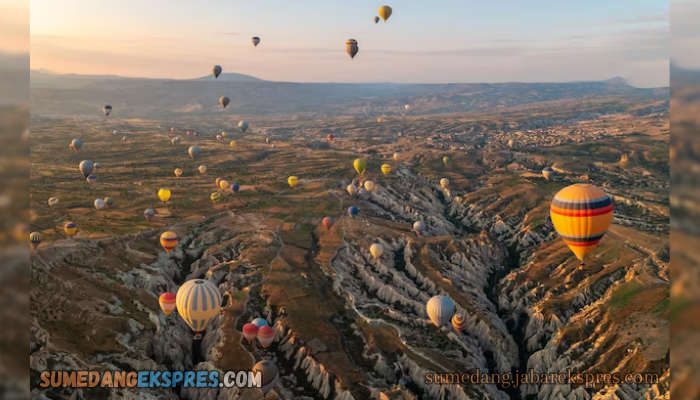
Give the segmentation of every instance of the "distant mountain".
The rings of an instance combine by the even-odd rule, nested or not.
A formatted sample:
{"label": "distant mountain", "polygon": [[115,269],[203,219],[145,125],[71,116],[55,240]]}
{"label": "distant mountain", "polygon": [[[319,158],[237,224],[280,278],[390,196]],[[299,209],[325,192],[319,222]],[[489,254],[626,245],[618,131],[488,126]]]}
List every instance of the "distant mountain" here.
{"label": "distant mountain", "polygon": [[628,85],[628,82],[626,78],[619,77],[616,77],[603,81],[610,84]]}
{"label": "distant mountain", "polygon": [[238,82],[266,82],[266,81],[249,75],[234,73],[221,73],[218,78],[215,78],[213,74],[208,75],[195,80],[204,81],[215,81]]}
{"label": "distant mountain", "polygon": [[114,75],[92,75],[70,74],[60,74],[44,69],[39,70],[30,70],[30,88],[64,88],[64,89],[80,87],[89,84],[112,81],[159,81],[146,78],[131,78]]}

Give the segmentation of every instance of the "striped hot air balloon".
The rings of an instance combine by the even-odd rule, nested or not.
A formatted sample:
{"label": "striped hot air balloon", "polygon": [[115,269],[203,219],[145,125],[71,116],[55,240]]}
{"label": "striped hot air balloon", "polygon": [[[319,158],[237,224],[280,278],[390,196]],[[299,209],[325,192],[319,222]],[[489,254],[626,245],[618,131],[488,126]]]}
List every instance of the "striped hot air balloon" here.
{"label": "striped hot air balloon", "polygon": [[582,266],[585,258],[595,247],[607,231],[613,217],[613,209],[612,198],[601,189],[591,184],[575,184],[562,189],[555,195],[550,208],[550,214],[554,227],[565,242],[580,261]]}
{"label": "striped hot air balloon", "polygon": [[242,329],[242,333],[245,339],[250,343],[254,341],[256,339],[258,331],[258,327],[254,324],[250,323],[246,323],[243,327]]}
{"label": "striped hot air balloon", "polygon": [[76,234],[77,230],[77,224],[74,222],[70,222],[70,221],[65,223],[64,228],[65,233],[71,238]]}
{"label": "striped hot air balloon", "polygon": [[258,328],[257,336],[258,340],[263,347],[266,348],[274,341],[276,334],[274,329],[268,325],[263,325]]}
{"label": "striped hot air balloon", "polygon": [[146,221],[151,221],[155,214],[155,210],[151,209],[146,209],[144,212],[144,217],[148,220]]}
{"label": "striped hot air balloon", "polygon": [[264,397],[268,393],[274,388],[277,383],[279,379],[279,374],[278,369],[272,361],[263,360],[257,363],[253,368],[254,374],[259,372],[262,376],[260,389]]}
{"label": "striped hot air balloon", "polygon": [[96,181],[96,176],[92,174],[91,174],[87,176],[87,182],[92,186]]}
{"label": "striped hot air balloon", "polygon": [[160,240],[161,245],[168,254],[178,245],[178,237],[176,233],[171,231],[166,231],[161,235]]}
{"label": "striped hot air balloon", "polygon": [[287,181],[291,188],[295,187],[298,184],[299,180],[297,176],[290,176]]}
{"label": "striped hot air balloon", "polygon": [[203,332],[207,326],[220,312],[222,298],[220,293],[218,287],[209,281],[201,279],[193,279],[184,283],[177,292],[176,300],[176,304],[178,312],[185,322],[188,324],[195,334],[194,339],[201,340]]}
{"label": "striped hot air balloon", "polygon": [[176,308],[176,295],[170,292],[164,292],[159,298],[159,305],[164,312],[168,317]]}
{"label": "striped hot air balloon", "polygon": [[222,199],[222,194],[218,192],[213,192],[210,196],[211,201],[216,204],[216,203]]}
{"label": "striped hot air balloon", "polygon": [[384,175],[388,175],[391,171],[391,165],[389,164],[384,164],[381,166],[381,170]]}
{"label": "striped hot air balloon", "polygon": [[461,314],[457,314],[456,313],[452,319],[452,324],[455,329],[459,334],[463,330],[466,325],[467,320],[465,316]]}
{"label": "striped hot air balloon", "polygon": [[31,245],[32,245],[35,250],[37,249],[40,244],[42,240],[42,236],[41,233],[37,232],[32,232],[29,237]]}
{"label": "striped hot air balloon", "polygon": [[354,39],[349,39],[346,43],[346,51],[351,57],[351,59],[354,59],[359,50],[358,46],[358,42]]}

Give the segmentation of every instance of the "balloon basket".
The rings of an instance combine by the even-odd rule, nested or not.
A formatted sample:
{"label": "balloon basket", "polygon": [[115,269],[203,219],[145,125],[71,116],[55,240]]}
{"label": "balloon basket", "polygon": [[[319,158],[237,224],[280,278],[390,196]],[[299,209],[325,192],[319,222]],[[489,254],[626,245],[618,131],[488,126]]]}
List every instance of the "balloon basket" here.
{"label": "balloon basket", "polygon": [[196,341],[201,341],[203,337],[204,336],[200,333],[195,333],[193,339]]}

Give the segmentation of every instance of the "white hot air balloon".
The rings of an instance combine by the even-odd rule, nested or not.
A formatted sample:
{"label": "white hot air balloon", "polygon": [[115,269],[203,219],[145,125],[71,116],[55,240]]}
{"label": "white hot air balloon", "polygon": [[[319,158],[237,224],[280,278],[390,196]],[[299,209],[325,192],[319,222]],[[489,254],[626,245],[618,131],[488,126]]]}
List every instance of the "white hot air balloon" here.
{"label": "white hot air balloon", "polygon": [[372,181],[367,181],[364,183],[364,187],[367,192],[371,192],[374,188],[375,187],[375,183]]}
{"label": "white hot air balloon", "polygon": [[426,308],[427,313],[431,321],[438,327],[440,327],[450,322],[455,312],[455,304],[448,296],[439,295],[431,298],[428,302]]}
{"label": "white hot air balloon", "polygon": [[97,199],[94,201],[94,205],[97,210],[102,210],[105,206],[104,200],[102,199]]}

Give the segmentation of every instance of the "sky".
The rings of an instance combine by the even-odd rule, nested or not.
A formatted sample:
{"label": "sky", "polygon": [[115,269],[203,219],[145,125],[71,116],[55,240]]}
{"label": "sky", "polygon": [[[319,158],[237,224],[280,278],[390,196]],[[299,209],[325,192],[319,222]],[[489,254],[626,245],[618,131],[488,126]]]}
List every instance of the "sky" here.
{"label": "sky", "polygon": [[[267,80],[301,82],[397,82],[401,83],[522,82],[557,82],[583,80],[601,80],[619,76],[627,78],[632,85],[643,87],[667,86],[669,82],[670,32],[670,8],[668,0],[588,0],[579,2],[555,0],[404,0],[387,3],[365,0],[346,2],[323,0],[207,0],[122,0],[114,2],[87,0],[32,0],[30,37],[31,67],[60,73],[105,74],[139,77],[188,79],[206,75],[216,63],[225,71],[246,74]],[[393,7],[393,14],[387,23],[374,24],[372,20],[383,3]],[[351,38],[358,40],[359,53],[353,61],[345,52],[345,41]],[[262,42],[256,49],[251,43],[251,36],[259,36]]]}

